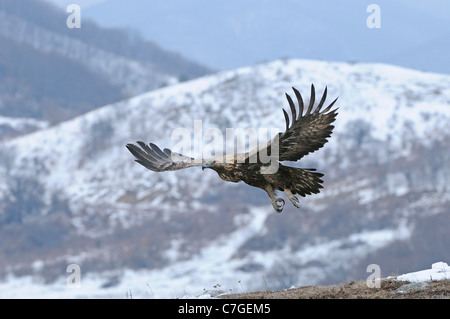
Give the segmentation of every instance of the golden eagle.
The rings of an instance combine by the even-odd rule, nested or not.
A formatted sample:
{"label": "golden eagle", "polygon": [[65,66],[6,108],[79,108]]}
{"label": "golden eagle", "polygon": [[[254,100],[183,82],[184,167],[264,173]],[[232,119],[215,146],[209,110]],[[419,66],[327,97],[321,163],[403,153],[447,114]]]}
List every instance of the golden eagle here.
{"label": "golden eagle", "polygon": [[[337,98],[322,111],[327,95],[326,87],[317,107],[313,110],[315,102],[315,87],[311,84],[311,94],[309,104],[304,114],[304,101],[299,91],[293,88],[299,107],[298,113],[292,98],[286,93],[286,97],[291,111],[291,121],[287,112],[283,109],[286,126],[285,131],[279,133],[272,139],[264,145],[245,153],[232,154],[199,160],[174,152],[166,148],[162,150],[153,143],[147,144],[138,140],[138,145],[128,144],[126,146],[140,164],[150,170],[157,172],[177,170],[195,166],[201,166],[203,171],[206,168],[214,169],[223,180],[231,182],[238,182],[242,181],[249,185],[260,188],[266,191],[276,212],[282,212],[285,203],[283,199],[276,197],[275,191],[285,191],[287,196],[295,207],[299,208],[299,201],[295,194],[302,196],[319,193],[322,186],[322,174],[311,168],[305,169],[286,166],[279,162],[284,161],[297,161],[304,156],[321,148],[330,136],[334,127],[331,123],[335,121],[337,108],[330,111]],[[277,165],[275,171],[266,170],[274,161]],[[272,161],[267,161],[268,155]]]}

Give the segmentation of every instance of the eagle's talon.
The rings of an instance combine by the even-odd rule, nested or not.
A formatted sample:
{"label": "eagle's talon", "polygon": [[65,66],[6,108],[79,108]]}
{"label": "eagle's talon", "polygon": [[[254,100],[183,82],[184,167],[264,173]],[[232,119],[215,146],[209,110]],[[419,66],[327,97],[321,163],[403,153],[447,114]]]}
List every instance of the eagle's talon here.
{"label": "eagle's talon", "polygon": [[285,203],[284,199],[280,198],[278,198],[273,201],[272,200],[272,204],[277,213],[281,213],[284,207]]}
{"label": "eagle's talon", "polygon": [[291,202],[296,208],[300,208],[299,199],[295,196],[294,195],[290,197],[289,198]]}

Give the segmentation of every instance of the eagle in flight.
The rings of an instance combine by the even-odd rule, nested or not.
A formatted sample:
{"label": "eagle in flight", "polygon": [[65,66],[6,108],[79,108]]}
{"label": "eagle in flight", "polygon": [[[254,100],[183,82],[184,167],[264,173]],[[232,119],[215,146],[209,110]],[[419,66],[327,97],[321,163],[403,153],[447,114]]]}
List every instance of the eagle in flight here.
{"label": "eagle in flight", "polygon": [[[297,161],[306,155],[322,148],[332,133],[334,126],[330,125],[335,121],[337,109],[331,110],[338,98],[321,111],[327,96],[327,87],[315,109],[315,88],[312,84],[309,104],[305,110],[303,99],[299,91],[293,88],[298,104],[298,111],[290,95],[285,94],[290,108],[291,118],[283,108],[283,113],[285,118],[286,128],[284,132],[280,132],[272,139],[264,145],[244,153],[232,154],[199,160],[174,152],[166,148],[162,150],[156,145],[152,143],[148,145],[141,141],[136,141],[139,146],[132,144],[125,145],[134,156],[137,162],[152,171],[158,172],[178,170],[190,167],[201,166],[202,170],[206,168],[214,170],[223,180],[231,182],[238,182],[242,181],[251,186],[260,188],[266,191],[276,212],[280,213],[284,209],[285,200],[276,197],[276,191],[284,191],[291,202],[295,207],[299,208],[299,200],[295,195],[305,196],[319,193],[323,182],[323,175],[312,168],[298,168],[282,165],[282,161]],[[267,169],[274,161],[277,165],[275,171]],[[272,161],[266,160],[269,155]]]}

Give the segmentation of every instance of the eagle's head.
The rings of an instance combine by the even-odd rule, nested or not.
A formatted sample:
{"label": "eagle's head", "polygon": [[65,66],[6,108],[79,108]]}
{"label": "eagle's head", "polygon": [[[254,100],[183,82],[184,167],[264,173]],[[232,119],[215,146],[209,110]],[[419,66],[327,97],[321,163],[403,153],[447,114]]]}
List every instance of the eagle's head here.
{"label": "eagle's head", "polygon": [[202,170],[204,170],[206,168],[214,169],[215,165],[214,167],[215,161],[210,161],[212,162],[207,162],[202,165]]}
{"label": "eagle's head", "polygon": [[237,167],[236,163],[230,163],[224,162],[220,160],[212,160],[207,162],[202,165],[202,170],[206,169],[204,168],[209,168],[215,170],[216,172],[223,171],[230,171]]}

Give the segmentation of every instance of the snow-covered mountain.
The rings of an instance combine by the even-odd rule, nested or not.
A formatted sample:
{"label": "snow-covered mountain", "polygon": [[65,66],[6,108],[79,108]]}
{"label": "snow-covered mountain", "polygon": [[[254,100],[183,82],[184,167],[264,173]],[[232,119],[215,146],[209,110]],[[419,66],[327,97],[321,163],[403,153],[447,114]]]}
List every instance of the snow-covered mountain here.
{"label": "snow-covered mountain", "polygon": [[[365,278],[367,265],[375,263],[380,265],[383,275],[424,267],[435,261],[448,259],[450,215],[449,164],[450,76],[416,71],[383,64],[353,64],[303,60],[279,60],[272,62],[215,74],[146,93],[99,109],[52,127],[1,144],[0,193],[2,197],[0,233],[1,239],[0,263],[4,280],[32,286],[41,294],[44,286],[61,296],[124,296],[127,291],[159,297],[174,297],[199,293],[218,284],[224,290],[276,289],[296,285],[332,283]],[[135,163],[124,144],[141,140],[170,148],[177,142],[170,137],[177,128],[187,129],[196,138],[193,142],[209,142],[201,136],[209,128],[285,128],[281,109],[288,107],[283,93],[292,93],[291,87],[297,87],[308,100],[311,82],[319,95],[327,85],[329,101],[338,96],[339,112],[332,137],[325,147],[294,165],[316,168],[325,175],[325,187],[320,194],[302,198],[299,211],[287,204],[282,214],[275,214],[266,193],[243,184],[225,183],[212,171],[198,169],[161,173],[152,172]],[[79,264],[83,276],[81,288],[75,291],[66,287],[67,264]],[[202,132],[194,132],[195,120],[202,120]],[[41,278],[40,288],[36,288],[36,278]],[[195,149],[189,155],[201,155]]]}

